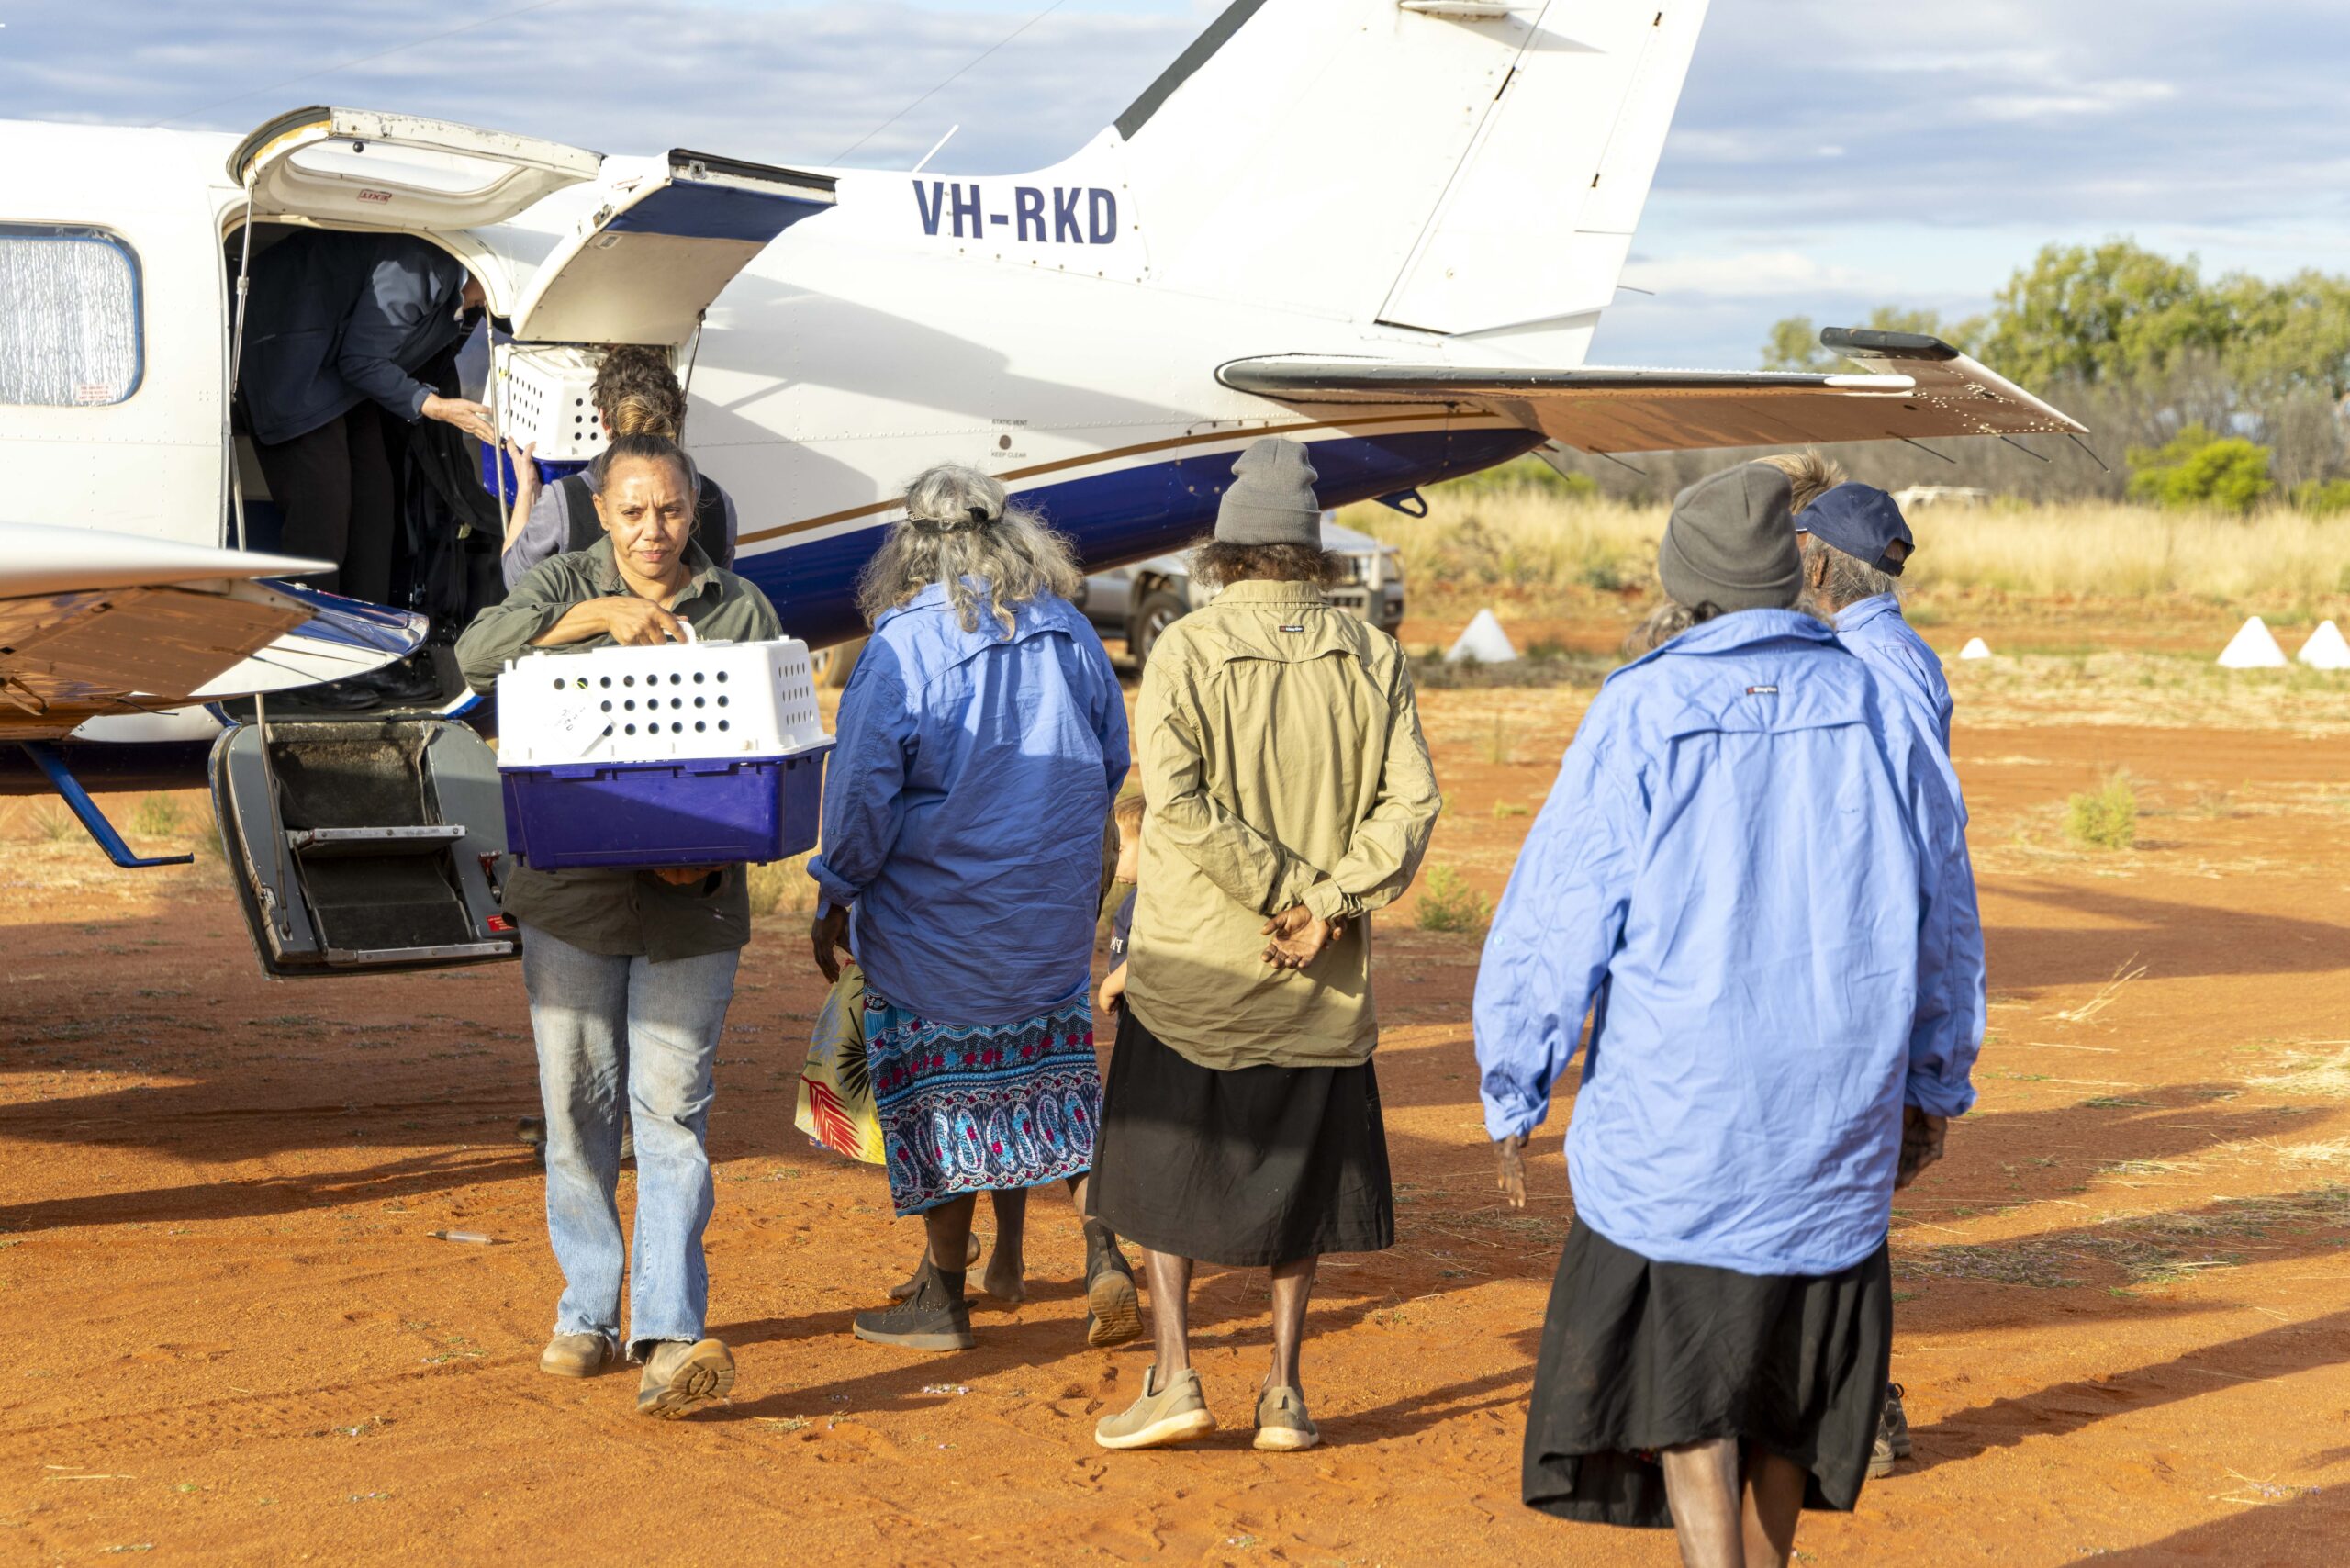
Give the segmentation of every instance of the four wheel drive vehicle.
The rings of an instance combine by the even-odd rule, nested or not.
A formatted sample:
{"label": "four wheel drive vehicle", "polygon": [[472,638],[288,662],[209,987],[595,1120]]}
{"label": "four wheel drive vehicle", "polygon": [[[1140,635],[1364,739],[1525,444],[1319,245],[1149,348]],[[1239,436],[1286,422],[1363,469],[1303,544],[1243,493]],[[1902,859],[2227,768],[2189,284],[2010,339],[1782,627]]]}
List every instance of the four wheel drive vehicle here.
{"label": "four wheel drive vehicle", "polygon": [[[1123,637],[1137,666],[1147,661],[1151,647],[1167,626],[1206,601],[1210,591],[1192,579],[1186,556],[1169,554],[1087,577],[1081,607],[1102,635]],[[1397,551],[1372,537],[1336,524],[1326,512],[1323,529],[1324,546],[1340,557],[1345,566],[1340,581],[1325,591],[1330,601],[1392,634],[1404,617],[1404,581]]]}

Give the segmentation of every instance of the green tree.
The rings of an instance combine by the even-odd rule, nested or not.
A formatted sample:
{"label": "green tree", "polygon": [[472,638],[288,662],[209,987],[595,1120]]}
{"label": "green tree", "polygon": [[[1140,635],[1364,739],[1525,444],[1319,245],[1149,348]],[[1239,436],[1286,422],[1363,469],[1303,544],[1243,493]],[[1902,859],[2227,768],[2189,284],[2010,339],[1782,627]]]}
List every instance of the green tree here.
{"label": "green tree", "polygon": [[2304,391],[2316,391],[2334,399],[2350,394],[2350,279],[2309,270],[2274,284],[2244,274],[2224,279],[2220,293],[2232,329],[2223,361],[2232,378],[2247,397],[2262,400]]}
{"label": "green tree", "polygon": [[1812,317],[1798,315],[1783,319],[1773,325],[1762,347],[1762,366],[1763,370],[1821,373],[1835,367],[1839,358],[1822,347]]}
{"label": "green tree", "polygon": [[1983,345],[1989,364],[2023,386],[2044,386],[2065,378],[2124,386],[2161,376],[2192,353],[2223,353],[2235,333],[2227,302],[2205,286],[2196,260],[2172,261],[2123,239],[2091,247],[2046,246],[2030,267],[2019,270],[2000,294]]}
{"label": "green tree", "polygon": [[2239,437],[2219,437],[2200,422],[2188,425],[2160,448],[2132,447],[2128,454],[2131,496],[2171,508],[2214,508],[2242,514],[2247,512],[2274,488],[2270,476],[2271,449]]}
{"label": "green tree", "polygon": [[1969,354],[1976,353],[1986,330],[1986,319],[1977,316],[1947,322],[1933,309],[1908,309],[1886,304],[1873,310],[1867,324],[1874,329],[1933,336]]}

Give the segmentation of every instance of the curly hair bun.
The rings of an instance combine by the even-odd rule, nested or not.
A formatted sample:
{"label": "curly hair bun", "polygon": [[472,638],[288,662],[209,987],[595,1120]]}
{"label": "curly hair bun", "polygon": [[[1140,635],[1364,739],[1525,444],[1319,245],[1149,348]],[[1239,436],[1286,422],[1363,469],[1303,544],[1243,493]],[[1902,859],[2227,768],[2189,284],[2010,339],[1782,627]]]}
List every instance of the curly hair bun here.
{"label": "curly hair bun", "polygon": [[663,351],[644,345],[621,344],[607,349],[592,386],[591,398],[613,436],[653,435],[681,441],[687,409],[686,396]]}

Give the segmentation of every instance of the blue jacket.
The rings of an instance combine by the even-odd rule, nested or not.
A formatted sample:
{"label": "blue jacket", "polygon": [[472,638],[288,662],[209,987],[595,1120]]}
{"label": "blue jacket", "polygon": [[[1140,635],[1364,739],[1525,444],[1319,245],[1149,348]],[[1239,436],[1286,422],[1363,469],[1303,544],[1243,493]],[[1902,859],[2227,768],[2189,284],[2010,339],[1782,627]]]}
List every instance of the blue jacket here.
{"label": "blue jacket", "polygon": [[1900,700],[1908,705],[1914,718],[1935,737],[1945,759],[1949,755],[1953,703],[1940,659],[1903,618],[1898,599],[1888,593],[1863,599],[1844,608],[1834,620],[1838,640],[1863,661]]}
{"label": "blue jacket", "polygon": [[1833,1273],[1868,1256],[1886,1235],[1904,1103],[1946,1116],[1967,1110],[1985,1006],[1982,942],[1962,825],[1925,734],[1824,625],[1795,611],[1753,610],[1703,623],[1613,675],[1591,705],[1520,857],[1485,945],[1473,1010],[1487,1128],[1495,1139],[1530,1129],[1546,1116],[1552,1084],[1574,1057],[1587,1010],[1596,1014],[1566,1144],[1577,1215],[1610,1239],[1647,1258],[1774,1275]]}
{"label": "blue jacket", "polygon": [[459,338],[458,302],[468,274],[460,261],[414,236],[305,230],[291,235],[253,257],[239,382],[254,438],[274,444],[310,432],[368,398],[412,423],[431,392],[414,375]]}
{"label": "blue jacket", "polygon": [[1130,763],[1127,721],[1120,686],[1095,631],[1068,601],[1048,594],[1019,610],[1011,638],[984,612],[976,632],[963,632],[943,586],[934,584],[878,620],[844,693],[824,792],[822,851],[809,867],[826,901],[855,909],[852,946],[873,991],[924,1019],[957,1025],[995,1025],[1026,1020],[1085,991],[1090,979],[1105,823]]}

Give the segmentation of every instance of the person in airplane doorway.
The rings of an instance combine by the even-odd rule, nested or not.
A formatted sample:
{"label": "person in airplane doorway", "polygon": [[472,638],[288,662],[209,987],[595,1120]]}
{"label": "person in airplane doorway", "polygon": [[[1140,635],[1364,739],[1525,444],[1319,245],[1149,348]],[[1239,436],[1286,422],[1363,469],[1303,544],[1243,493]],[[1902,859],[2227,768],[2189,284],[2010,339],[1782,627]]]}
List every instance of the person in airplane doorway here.
{"label": "person in airplane doorway", "polygon": [[[253,256],[238,389],[258,461],[285,522],[279,547],[287,554],[333,560],[336,571],[310,579],[315,587],[372,602],[387,602],[392,590],[396,526],[394,421],[442,420],[483,442],[493,438],[488,411],[478,404],[438,395],[417,374],[460,340],[484,298],[482,286],[455,257],[416,236],[299,229]],[[432,695],[439,688],[426,671],[397,666],[302,694],[305,704],[352,709]]]}
{"label": "person in airplane doorway", "polygon": [[[1929,736],[1963,824],[1966,819],[1964,797],[1949,750],[1953,703],[1940,659],[1906,621],[1900,609],[1899,579],[1916,542],[1894,498],[1881,488],[1843,482],[1829,488],[1796,513],[1802,585],[1801,607],[1835,628],[1839,641],[1875,674],[1886,693],[1908,705],[1916,726]],[[1886,1475],[1912,1451],[1900,1383],[1889,1387],[1868,1473],[1873,1479]]]}
{"label": "person in airplane doorway", "polygon": [[[519,924],[545,1117],[549,1238],[566,1282],[541,1369],[559,1376],[593,1376],[621,1358],[621,1276],[631,1262],[627,1355],[643,1362],[636,1405],[640,1413],[675,1418],[725,1396],[736,1375],[728,1347],[705,1334],[708,1279],[701,1240],[714,1201],[705,1142],[714,1058],[751,923],[744,867],[647,869],[515,869],[505,883],[504,908]],[[685,451],[658,436],[618,438],[598,457],[595,503],[606,536],[589,549],[546,559],[459,637],[455,654],[471,687],[488,692],[505,664],[532,648],[566,650],[679,640],[686,622],[703,638],[751,642],[782,634],[775,610],[756,587],[717,566],[691,541],[695,469]],[[633,1257],[624,1248],[615,1199],[622,1125],[634,1126],[638,1168]]]}
{"label": "person in airplane doorway", "polygon": [[[1026,1190],[1066,1181],[1082,1213],[1102,1097],[1090,993],[1104,828],[1130,761],[1124,695],[1098,635],[1069,599],[1080,580],[1069,545],[981,471],[947,464],[920,475],[858,588],[872,635],[844,692],[824,794],[822,851],[808,867],[821,895],[811,939],[818,969],[834,980],[845,946],[865,970],[867,1054],[896,1212],[923,1216],[926,1253],[911,1291],[893,1305],[856,1315],[856,1337],[917,1350],[967,1349],[974,1343],[965,1286],[977,1193],[990,1193],[999,1229],[983,1282],[990,1294],[1016,1301],[1024,1292]],[[1088,1342],[1113,1346],[1140,1333],[1139,1305],[1130,1268],[1109,1226],[1085,1221]]]}
{"label": "person in airplane doorway", "polygon": [[1097,1423],[1096,1442],[1108,1449],[1156,1448],[1203,1435],[1216,1426],[1189,1354],[1187,1295],[1195,1260],[1270,1271],[1272,1361],[1256,1398],[1254,1447],[1277,1452],[1312,1449],[1320,1439],[1304,1396],[1300,1366],[1307,1305],[1322,1253],[1381,1250],[1393,1242],[1393,1195],[1373,1055],[1378,1041],[1367,915],[1401,896],[1416,873],[1441,806],[1405,657],[1395,640],[1324,599],[1337,564],[1323,548],[1315,472],[1303,444],[1269,436],[1245,451],[1192,569],[1220,591],[1162,634],[1146,667],[1136,713],[1146,814],[1123,1005],[1105,1092],[1093,1212],[1145,1249],[1157,1356],[1136,1404]]}
{"label": "person in airplane doorway", "polygon": [[[552,486],[543,486],[534,458],[535,445],[520,446],[509,438],[506,450],[517,476],[517,489],[502,545],[500,567],[509,590],[541,562],[554,554],[591,547],[599,533],[592,468],[563,477]],[[591,386],[591,397],[606,439],[632,434],[654,434],[682,443],[688,404],[687,395],[661,349],[623,343],[606,350]],[[738,517],[733,499],[706,474],[699,476],[695,504],[694,539],[721,567],[733,566]]]}
{"label": "person in airplane doorway", "polygon": [[1584,717],[1511,878],[1483,954],[1472,1014],[1482,1095],[1506,1201],[1524,1204],[1524,1148],[1594,1020],[1566,1146],[1576,1210],[1544,1324],[1524,1451],[1523,1496],[1528,1506],[1572,1519],[1676,1529],[1684,1562],[1704,1568],[1788,1562],[1801,1508],[1852,1509],[1863,1488],[1886,1389],[1893,1308],[1886,1242],[1893,1192],[1941,1156],[1946,1120],[1967,1110],[1985,1013],[1983,946],[1961,823],[1928,734],[1820,622],[1797,611],[1798,558],[1785,474],[1755,463],[1717,473],[1677,497],[1658,554],[1662,586],[1693,624],[1610,678]]}

